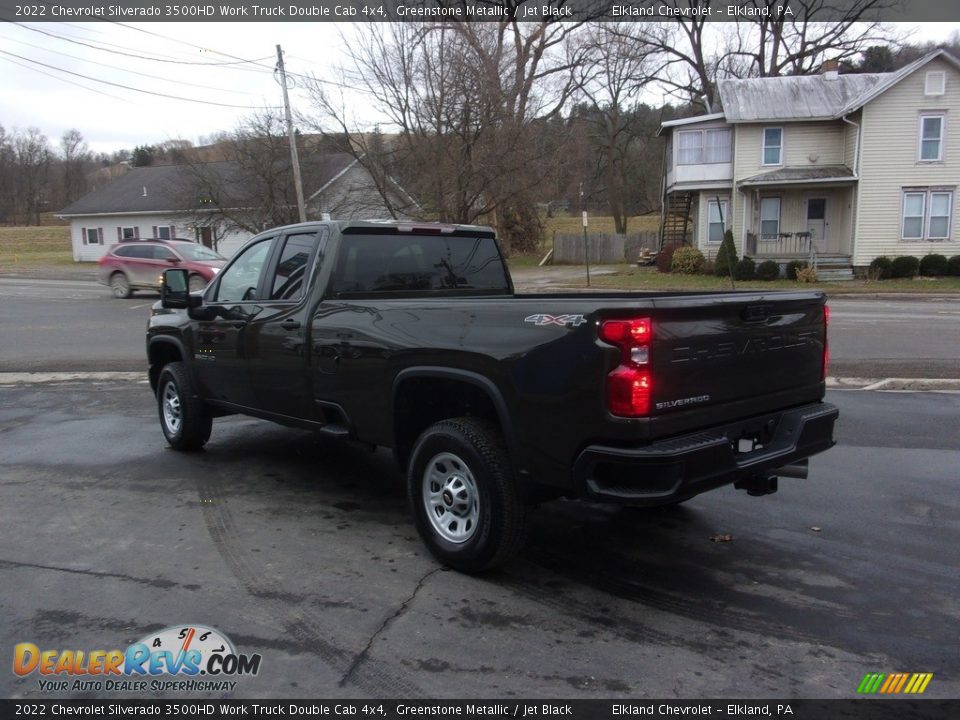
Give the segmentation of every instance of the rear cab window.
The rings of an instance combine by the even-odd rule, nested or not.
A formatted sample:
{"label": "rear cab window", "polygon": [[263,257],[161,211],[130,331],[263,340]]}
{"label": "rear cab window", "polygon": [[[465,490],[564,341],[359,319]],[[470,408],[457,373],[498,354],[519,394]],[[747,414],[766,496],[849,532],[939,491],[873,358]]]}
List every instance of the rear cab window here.
{"label": "rear cab window", "polygon": [[510,290],[503,259],[494,239],[490,236],[451,234],[381,233],[364,232],[360,234],[346,234],[342,236],[331,288],[332,294],[338,297],[388,294],[417,296],[430,295],[468,295],[509,294]]}

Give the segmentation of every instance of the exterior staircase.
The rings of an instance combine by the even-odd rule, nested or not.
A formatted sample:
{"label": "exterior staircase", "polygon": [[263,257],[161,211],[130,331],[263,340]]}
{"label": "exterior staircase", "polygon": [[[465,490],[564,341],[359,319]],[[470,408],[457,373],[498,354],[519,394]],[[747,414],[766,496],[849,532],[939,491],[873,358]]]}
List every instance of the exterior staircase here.
{"label": "exterior staircase", "polygon": [[686,192],[675,192],[666,194],[661,226],[660,249],[666,245],[687,243],[687,236],[690,225],[690,212],[692,201],[692,193]]}

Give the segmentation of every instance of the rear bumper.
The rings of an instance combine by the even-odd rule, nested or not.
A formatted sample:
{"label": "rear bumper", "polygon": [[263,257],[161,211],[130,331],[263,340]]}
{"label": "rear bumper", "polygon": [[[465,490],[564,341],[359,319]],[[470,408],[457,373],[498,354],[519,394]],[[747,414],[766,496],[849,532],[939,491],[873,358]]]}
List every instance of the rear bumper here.
{"label": "rear bumper", "polygon": [[[827,403],[815,403],[793,409],[732,422],[703,431],[632,448],[591,445],[582,451],[574,465],[574,481],[579,494],[584,498],[597,501],[652,506],[672,503],[733,482],[759,476],[776,476],[778,468],[800,461],[834,446],[833,427],[839,413],[836,407]],[[753,439],[757,444],[751,452],[737,452],[740,439]]]}

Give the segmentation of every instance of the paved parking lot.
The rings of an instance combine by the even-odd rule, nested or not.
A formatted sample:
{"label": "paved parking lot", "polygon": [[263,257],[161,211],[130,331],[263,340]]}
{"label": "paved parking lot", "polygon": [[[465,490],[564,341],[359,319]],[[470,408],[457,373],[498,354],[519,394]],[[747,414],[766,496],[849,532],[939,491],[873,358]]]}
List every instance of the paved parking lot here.
{"label": "paved parking lot", "polygon": [[[638,511],[560,501],[542,506],[533,517],[528,545],[519,558],[497,574],[473,578],[439,569],[420,544],[406,510],[402,482],[386,451],[373,453],[251,419],[221,418],[206,451],[188,456],[165,448],[149,389],[143,382],[89,380],[0,387],[0,649],[29,641],[43,648],[116,649],[169,626],[197,622],[219,629],[243,652],[262,654],[260,674],[239,679],[235,697],[303,697],[851,697],[866,672],[933,672],[927,697],[957,697],[960,687],[955,671],[960,653],[960,495],[960,394],[832,392],[830,399],[841,407],[838,448],[812,460],[809,480],[782,480],[779,494],[755,499],[729,488],[702,496],[673,511]],[[37,677],[0,673],[0,696],[39,697]]]}

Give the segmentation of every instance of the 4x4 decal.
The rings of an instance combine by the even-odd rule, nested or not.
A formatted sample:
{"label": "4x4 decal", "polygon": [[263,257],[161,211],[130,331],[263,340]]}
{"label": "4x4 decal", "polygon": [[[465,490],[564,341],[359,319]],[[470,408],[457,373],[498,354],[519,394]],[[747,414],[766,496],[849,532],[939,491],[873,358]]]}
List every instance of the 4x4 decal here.
{"label": "4x4 decal", "polygon": [[545,326],[550,325],[565,326],[569,325],[576,327],[588,321],[582,314],[567,314],[556,316],[548,314],[534,314],[525,318],[525,322],[533,324],[537,326]]}

